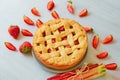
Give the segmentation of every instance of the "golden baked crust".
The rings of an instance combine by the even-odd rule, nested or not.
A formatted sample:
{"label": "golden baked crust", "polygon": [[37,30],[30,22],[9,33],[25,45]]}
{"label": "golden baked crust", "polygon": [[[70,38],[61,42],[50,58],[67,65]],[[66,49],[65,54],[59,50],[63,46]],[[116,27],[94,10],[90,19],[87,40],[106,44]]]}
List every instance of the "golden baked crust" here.
{"label": "golden baked crust", "polygon": [[66,69],[74,66],[80,62],[83,58],[86,52],[88,44],[88,39],[86,33],[83,28],[80,24],[73,20],[67,19],[63,19],[63,18],[61,19],[51,20],[42,25],[35,33],[33,39],[33,50],[37,59],[45,65],[50,68],[57,69]]}

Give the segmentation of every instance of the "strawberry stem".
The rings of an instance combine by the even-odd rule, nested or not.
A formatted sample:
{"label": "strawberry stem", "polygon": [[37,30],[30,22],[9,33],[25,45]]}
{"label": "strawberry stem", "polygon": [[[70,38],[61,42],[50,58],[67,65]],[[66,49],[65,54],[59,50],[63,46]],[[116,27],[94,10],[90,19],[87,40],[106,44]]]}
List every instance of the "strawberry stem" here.
{"label": "strawberry stem", "polygon": [[72,0],[68,0],[67,2],[71,4],[72,4]]}
{"label": "strawberry stem", "polygon": [[31,49],[27,47],[23,47],[22,50],[24,53],[28,53],[31,52]]}

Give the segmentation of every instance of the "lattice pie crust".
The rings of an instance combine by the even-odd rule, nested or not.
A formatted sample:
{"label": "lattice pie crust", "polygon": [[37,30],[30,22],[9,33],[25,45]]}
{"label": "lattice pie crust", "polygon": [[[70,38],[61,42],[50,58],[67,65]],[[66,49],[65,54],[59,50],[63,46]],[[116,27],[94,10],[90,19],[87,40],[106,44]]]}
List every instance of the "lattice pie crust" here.
{"label": "lattice pie crust", "polygon": [[88,43],[88,39],[86,33],[81,25],[77,22],[73,20],[67,19],[57,19],[55,20],[50,20],[41,26],[35,33],[33,39],[33,50],[37,59],[46,66],[50,68],[57,69],[65,69],[70,68],[74,66],[79,63],[83,59],[87,49]]}

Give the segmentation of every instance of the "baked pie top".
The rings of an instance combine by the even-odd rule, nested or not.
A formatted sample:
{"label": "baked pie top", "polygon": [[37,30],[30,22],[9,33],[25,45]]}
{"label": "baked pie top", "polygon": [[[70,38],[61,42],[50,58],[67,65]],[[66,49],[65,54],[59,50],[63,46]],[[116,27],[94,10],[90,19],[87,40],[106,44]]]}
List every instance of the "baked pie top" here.
{"label": "baked pie top", "polygon": [[43,25],[35,32],[33,40],[33,49],[36,56],[39,60],[43,62],[43,61],[49,64],[50,65],[62,66],[63,65],[70,65],[75,64],[76,61],[80,61],[85,54],[87,47],[88,42],[87,41],[87,37],[86,33],[81,25],[76,22],[77,21],[66,19],[58,19],[56,20],[51,20],[46,23]]}

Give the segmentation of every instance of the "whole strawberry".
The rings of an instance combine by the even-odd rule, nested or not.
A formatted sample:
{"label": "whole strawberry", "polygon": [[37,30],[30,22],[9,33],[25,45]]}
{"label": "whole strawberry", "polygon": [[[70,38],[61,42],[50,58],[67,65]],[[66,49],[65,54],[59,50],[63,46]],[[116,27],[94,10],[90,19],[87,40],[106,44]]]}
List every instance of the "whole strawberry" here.
{"label": "whole strawberry", "polygon": [[15,25],[11,25],[8,29],[9,34],[15,39],[17,39],[20,32],[20,30],[19,26]]}
{"label": "whole strawberry", "polygon": [[24,42],[20,45],[19,50],[21,53],[30,53],[32,50],[32,46],[30,42],[26,41]]}

